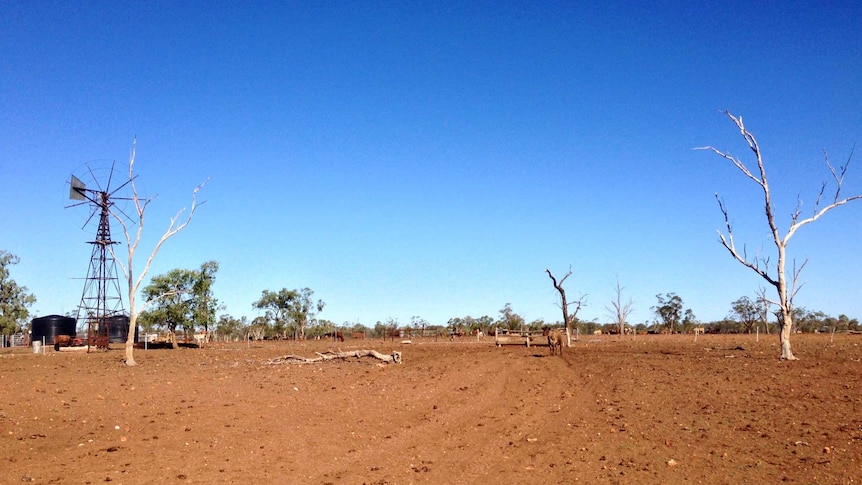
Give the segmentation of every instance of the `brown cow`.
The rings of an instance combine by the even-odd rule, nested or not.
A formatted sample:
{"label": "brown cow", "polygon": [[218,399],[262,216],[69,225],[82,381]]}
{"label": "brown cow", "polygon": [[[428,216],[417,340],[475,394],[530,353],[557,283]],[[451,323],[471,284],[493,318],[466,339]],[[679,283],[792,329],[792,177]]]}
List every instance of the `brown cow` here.
{"label": "brown cow", "polygon": [[337,331],[325,334],[324,338],[328,339],[333,339],[341,342],[345,341],[342,333],[343,332]]}
{"label": "brown cow", "polygon": [[69,335],[54,335],[54,348],[57,352],[61,346],[67,347],[72,345],[73,337]]}
{"label": "brown cow", "polygon": [[550,351],[550,355],[555,355],[558,346],[559,348],[559,355],[562,356],[562,349],[563,333],[558,329],[553,329],[545,328],[542,335],[548,337],[548,343]]}

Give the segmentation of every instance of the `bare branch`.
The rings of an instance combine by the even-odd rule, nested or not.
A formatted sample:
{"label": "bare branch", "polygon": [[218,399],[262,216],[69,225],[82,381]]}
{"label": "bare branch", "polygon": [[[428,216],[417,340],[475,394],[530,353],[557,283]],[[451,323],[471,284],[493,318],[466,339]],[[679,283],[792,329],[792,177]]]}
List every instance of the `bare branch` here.
{"label": "bare branch", "polygon": [[799,221],[792,224],[789,230],[783,239],[783,243],[786,244],[797,230],[801,227],[815,221],[831,210],[855,200],[862,199],[862,194],[851,196],[833,203],[821,209],[810,218]]}
{"label": "bare branch", "polygon": [[759,287],[758,290],[757,294],[759,299],[771,305],[779,305],[779,302],[771,299],[766,296],[766,289],[763,287]]}
{"label": "bare branch", "polygon": [[795,297],[799,290],[803,287],[805,283],[799,283],[799,277],[802,271],[807,264],[808,258],[806,257],[802,264],[797,268],[796,264],[796,260],[794,258],[793,265],[791,288],[789,295],[788,302],[792,308],[792,303]]}
{"label": "bare branch", "polygon": [[[140,272],[135,284],[135,290],[139,287],[148,271],[152,261],[164,243],[168,239],[184,229],[191,221],[198,205],[196,198],[197,194],[204,186],[208,180],[199,185],[193,190],[191,206],[187,216],[183,222],[176,226],[180,216],[187,209],[181,209],[170,221],[169,227],[156,244],[153,250],[147,259],[143,270]],[[139,225],[139,229],[143,224]]]}
{"label": "bare branch", "polygon": [[735,246],[733,235],[732,227],[729,221],[729,215],[722,199],[716,193],[715,196],[725,220],[725,224],[727,232],[727,237],[720,231],[718,231],[720,241],[722,244],[736,260],[756,273],[773,285],[778,285],[756,262],[752,262],[747,259],[747,255],[744,246],[742,255],[740,255]]}
{"label": "bare branch", "polygon": [[[795,223],[798,219],[801,214],[802,202],[801,197],[797,194],[797,202],[794,211],[791,215],[791,224]],[[820,196],[815,203],[815,208],[819,201]]]}
{"label": "bare branch", "polygon": [[847,161],[844,165],[840,167],[840,173],[836,173],[836,171],[829,161],[828,154],[824,149],[824,160],[832,176],[836,183],[836,189],[833,200],[833,203],[838,201],[846,172],[852,159],[853,152],[855,151],[855,145],[854,143]]}
{"label": "bare branch", "polygon": [[[813,212],[816,213],[821,202],[827,186],[826,182],[821,183],[821,188],[815,200]],[[792,223],[795,223],[797,221],[798,217],[797,217],[800,211],[801,203],[800,198],[801,197],[797,196],[797,205],[796,216],[792,218]],[[830,170],[832,169],[830,166]]]}
{"label": "bare branch", "polygon": [[[816,204],[814,214],[809,218],[801,220],[793,220],[790,228],[784,238],[783,243],[786,244],[798,229],[810,223],[815,221],[831,210],[855,200],[862,199],[862,193],[842,199],[839,198],[845,176],[851,160],[849,157],[847,162],[837,170],[831,164],[828,158],[828,154],[824,151],[825,162],[836,184],[836,188],[833,198],[833,202],[829,205],[819,209]],[[826,183],[824,182],[821,189],[821,196],[825,190]],[[851,158],[854,150],[855,152],[855,144],[850,155]],[[818,203],[821,197],[818,196]]]}
{"label": "bare branch", "polygon": [[732,163],[749,178],[762,187],[763,182],[757,177],[737,158],[725,152],[719,150],[711,146],[705,146],[694,148],[698,150],[709,150],[718,155],[728,160]]}
{"label": "bare branch", "polygon": [[580,293],[579,298],[575,302],[575,311],[569,315],[570,320],[573,321],[577,319],[577,315],[580,310],[586,305],[588,294]]}
{"label": "bare branch", "polygon": [[547,268],[546,273],[548,274],[552,281],[554,288],[560,291],[562,286],[564,282],[572,273],[571,266],[570,266],[568,271],[562,278],[558,283],[555,277],[551,273]]}

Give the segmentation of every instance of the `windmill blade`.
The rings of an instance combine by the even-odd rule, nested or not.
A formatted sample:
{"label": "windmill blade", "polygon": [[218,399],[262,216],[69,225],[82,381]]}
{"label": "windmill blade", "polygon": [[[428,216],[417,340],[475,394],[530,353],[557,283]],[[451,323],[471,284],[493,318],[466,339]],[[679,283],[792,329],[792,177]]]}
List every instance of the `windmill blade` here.
{"label": "windmill blade", "polygon": [[86,199],[82,202],[80,202],[64,206],[64,209],[73,208],[71,207],[76,207],[90,203],[93,203],[88,199]]}
{"label": "windmill blade", "polygon": [[93,180],[96,185],[98,189],[94,192],[103,192],[104,190],[99,182],[99,179],[93,171],[93,169],[88,163],[87,168],[87,169],[90,175],[91,180]]}
{"label": "windmill blade", "polygon": [[134,176],[110,192],[109,196],[110,195],[112,199],[123,200],[132,200],[131,198],[127,197],[123,198],[119,197],[113,197],[113,195],[132,182],[137,176],[138,175],[134,175]]}
{"label": "windmill blade", "polygon": [[98,208],[94,208],[91,212],[90,216],[88,217],[86,221],[82,227],[82,229],[86,227],[90,222],[99,210]]}
{"label": "windmill blade", "polygon": [[108,178],[107,184],[104,191],[110,193],[110,187],[114,171],[115,163],[117,162],[113,161],[111,163],[111,168],[109,173]]}
{"label": "windmill blade", "polygon": [[114,206],[114,210],[115,210],[124,216],[127,221],[132,222],[133,220],[130,216],[123,211],[119,206],[115,205]]}

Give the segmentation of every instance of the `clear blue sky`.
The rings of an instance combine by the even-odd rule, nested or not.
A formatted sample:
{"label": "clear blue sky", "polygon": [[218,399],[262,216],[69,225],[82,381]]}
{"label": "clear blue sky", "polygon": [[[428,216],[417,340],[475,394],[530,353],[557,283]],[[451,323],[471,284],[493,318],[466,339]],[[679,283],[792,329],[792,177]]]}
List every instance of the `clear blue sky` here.
{"label": "clear blue sky", "polygon": [[[264,290],[310,287],[328,305],[319,318],[367,324],[394,318],[405,324],[415,315],[440,325],[452,317],[498,315],[506,302],[527,319],[559,320],[558,296],[544,271],[574,274],[565,282],[570,296],[589,295],[580,317],[605,322],[617,277],[634,304],[632,324],[651,320],[657,293],[676,292],[703,322],[725,317],[734,299],[753,295],[764,282],[730,258],[716,237],[724,222],[713,195],[718,191],[727,202],[739,242],[772,255],[758,188],[720,158],[692,148],[709,144],[747,158],[749,151],[723,110],[742,115],[764,149],[783,232],[798,195],[809,211],[826,172],[823,149],[840,164],[862,140],[862,3],[853,2],[488,2],[208,2],[58,2],[0,1],[0,247],[21,257],[12,277],[36,294],[36,315],[70,312],[78,305],[89,259],[92,226],[83,230],[87,209],[66,209],[69,176],[97,160],[113,159],[124,169],[135,136],[141,195],[152,196],[138,268],[175,211],[188,206],[194,186],[210,178],[200,197],[206,201],[187,230],[163,246],[149,276],[215,259],[221,266],[214,291],[230,315],[256,317],[252,304]],[[809,260],[797,306],[862,318],[861,202],[840,209],[794,236],[790,255]],[[862,144],[845,183],[845,195],[862,192]]]}

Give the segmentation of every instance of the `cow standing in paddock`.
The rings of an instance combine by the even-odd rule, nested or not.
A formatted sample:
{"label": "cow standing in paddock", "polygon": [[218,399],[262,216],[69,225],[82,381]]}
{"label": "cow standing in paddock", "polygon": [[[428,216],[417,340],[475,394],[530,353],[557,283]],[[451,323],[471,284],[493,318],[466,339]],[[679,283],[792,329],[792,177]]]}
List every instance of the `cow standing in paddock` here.
{"label": "cow standing in paddock", "polygon": [[69,335],[54,335],[54,348],[57,352],[61,346],[66,347],[71,346],[73,342],[73,337]]}
{"label": "cow standing in paddock", "polygon": [[550,355],[555,355],[558,346],[559,348],[559,355],[562,356],[562,351],[563,333],[558,329],[553,329],[545,328],[542,335],[548,337],[548,343],[550,351]]}
{"label": "cow standing in paddock", "polygon": [[329,339],[333,339],[342,342],[344,342],[344,338],[342,332],[338,331],[334,331],[336,332],[326,333],[325,338]]}

